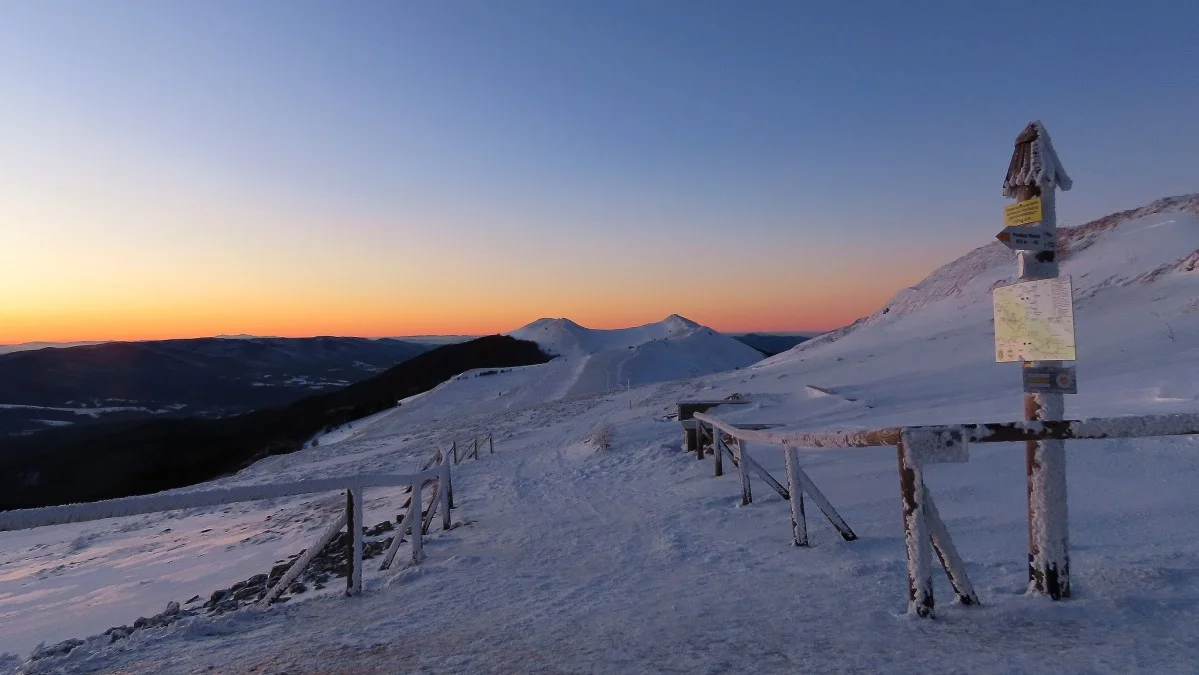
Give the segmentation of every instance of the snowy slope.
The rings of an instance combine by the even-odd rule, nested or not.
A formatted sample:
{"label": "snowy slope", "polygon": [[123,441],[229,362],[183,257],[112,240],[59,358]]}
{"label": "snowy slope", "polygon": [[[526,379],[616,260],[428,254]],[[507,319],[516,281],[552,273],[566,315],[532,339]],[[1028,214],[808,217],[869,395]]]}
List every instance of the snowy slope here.
{"label": "snowy slope", "polygon": [[[580,360],[620,349],[620,342],[556,323],[544,338],[575,352],[544,366],[465,376],[302,453],[269,458],[218,484],[229,485],[413,468],[434,445],[492,431],[498,453],[457,467],[455,520],[467,525],[431,536],[420,568],[368,574],[364,597],[299,600],[262,612],[185,619],[171,628],[146,630],[106,647],[95,641],[62,658],[33,662],[30,672],[199,672],[204,670],[278,672],[1196,672],[1199,637],[1199,534],[1192,515],[1199,509],[1199,438],[1070,442],[1068,466],[1074,599],[1059,604],[1027,596],[1023,447],[1013,444],[976,445],[967,464],[932,467],[926,478],[984,603],[980,608],[953,607],[944,577],[937,577],[938,621],[907,620],[905,567],[894,450],[808,451],[800,460],[861,538],[846,543],[810,508],[811,549],[789,546],[787,506],[755,478],[755,503],[740,508],[736,474],[714,479],[711,466],[679,452],[680,427],[666,417],[679,399],[745,393],[754,402],[717,412],[730,419],[784,423],[799,428],[1013,420],[1022,415],[1018,370],[1011,364],[993,364],[990,289],[1014,277],[1014,256],[995,243],[954,261],[853,327],[736,371],[563,398]],[[338,505],[336,494],[236,506],[227,513],[165,514],[0,534],[0,651],[26,652],[38,642],[91,634],[231,583],[304,546]],[[1080,393],[1066,401],[1070,417],[1199,411],[1199,213],[1192,197],[1063,233],[1071,247],[1062,269],[1076,280]],[[603,420],[617,428],[613,450],[598,455],[580,441]],[[395,516],[395,494],[367,493],[367,523]],[[763,445],[749,450],[779,477],[780,453]]]}
{"label": "snowy slope", "polygon": [[586,395],[616,388],[697,376],[743,367],[761,359],[760,353],[738,341],[676,314],[658,322],[625,329],[590,329],[564,318],[543,318],[510,333],[514,337],[536,342],[548,353],[560,355],[556,368],[570,371],[568,375],[554,374],[553,379],[561,384],[554,396],[561,397]]}

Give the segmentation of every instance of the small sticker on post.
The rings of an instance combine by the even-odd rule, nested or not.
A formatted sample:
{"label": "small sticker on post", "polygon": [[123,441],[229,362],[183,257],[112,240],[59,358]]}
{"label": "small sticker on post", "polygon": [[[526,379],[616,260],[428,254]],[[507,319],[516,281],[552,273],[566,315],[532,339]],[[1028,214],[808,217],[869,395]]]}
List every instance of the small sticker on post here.
{"label": "small sticker on post", "polygon": [[1077,386],[1076,371],[1075,367],[1057,366],[1026,366],[1022,368],[1023,391],[1027,393],[1044,393],[1077,394]]}

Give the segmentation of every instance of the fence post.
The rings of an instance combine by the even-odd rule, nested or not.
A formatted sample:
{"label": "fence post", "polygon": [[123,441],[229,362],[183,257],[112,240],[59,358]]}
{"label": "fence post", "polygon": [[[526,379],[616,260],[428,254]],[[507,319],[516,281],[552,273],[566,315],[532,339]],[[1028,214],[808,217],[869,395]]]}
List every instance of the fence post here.
{"label": "fence post", "polygon": [[488,437],[489,449],[489,454],[494,454],[493,434],[489,433]]}
{"label": "fence post", "polygon": [[442,522],[442,531],[451,529],[451,516],[450,509],[452,508],[451,485],[451,470],[448,455],[443,454],[440,470],[440,480],[442,484],[441,494],[443,515]]}
{"label": "fence post", "polygon": [[742,505],[749,505],[752,501],[751,487],[747,464],[745,460],[745,449],[746,443],[739,437],[736,441],[736,455],[740,478],[742,497]]}
{"label": "fence post", "polygon": [[475,460],[478,460],[478,456],[479,442],[478,437],[474,437],[473,442],[473,456]]}
{"label": "fence post", "polygon": [[[423,515],[422,510],[422,486],[423,480],[418,480],[413,484],[412,500],[410,504],[410,516],[407,520],[411,522],[412,564],[418,564],[423,557],[422,532]],[[402,532],[396,535],[401,536]]]}
{"label": "fence post", "polygon": [[803,489],[798,476],[798,454],[796,448],[789,446],[784,446],[784,452],[788,481],[791,511],[791,517],[794,545],[799,546],[808,546],[808,541],[803,498]]}
{"label": "fence post", "polygon": [[452,444],[452,451],[454,464],[457,465],[459,462],[458,448],[457,450],[456,440],[454,440]]}
{"label": "fence post", "polygon": [[723,442],[720,431],[714,431],[715,440],[714,441],[714,474],[717,478],[723,475],[723,454],[721,449],[721,445]]}
{"label": "fence post", "polygon": [[[696,454],[697,460],[702,460],[704,457],[704,443],[705,431],[703,423],[697,421],[696,450]],[[713,433],[715,433],[715,429],[713,426]]]}
{"label": "fence post", "polygon": [[362,592],[363,545],[362,522],[363,518],[362,489],[362,487],[347,488],[346,494],[347,500],[347,526],[348,542],[351,550],[347,556],[347,584],[346,595],[356,595]]}
{"label": "fence post", "polygon": [[[456,508],[454,504],[452,481],[452,475],[449,467],[450,457],[449,453],[443,453],[446,466],[445,470],[446,482],[446,498],[448,508]],[[447,510],[447,518],[448,516],[448,509]]]}
{"label": "fence post", "polygon": [[901,442],[897,447],[903,517],[904,533],[907,555],[909,596],[908,613],[927,618],[934,618],[934,602],[931,569],[931,547],[924,507],[925,490],[923,485],[922,470],[916,458]]}

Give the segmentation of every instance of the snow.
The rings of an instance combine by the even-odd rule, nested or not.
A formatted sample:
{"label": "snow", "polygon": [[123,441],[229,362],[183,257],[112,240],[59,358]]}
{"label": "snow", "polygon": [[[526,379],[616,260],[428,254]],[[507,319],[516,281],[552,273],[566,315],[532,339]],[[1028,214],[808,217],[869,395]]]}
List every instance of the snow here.
{"label": "snow", "polygon": [[[361,597],[331,593],[259,610],[187,619],[106,645],[94,640],[66,655],[28,663],[27,672],[311,672],[330,669],[347,672],[1041,672],[1050,667],[1071,672],[1194,672],[1199,638],[1199,538],[1193,515],[1199,507],[1199,439],[1189,436],[1066,441],[1072,599],[1058,603],[1027,594],[1028,531],[1023,443],[972,443],[968,462],[927,466],[924,478],[982,605],[956,605],[945,575],[933,569],[936,621],[907,619],[907,570],[895,448],[799,449],[799,465],[859,536],[847,542],[818,514],[808,513],[808,547],[795,547],[789,505],[768,489],[742,507],[738,479],[680,451],[681,427],[670,416],[679,400],[743,394],[751,403],[709,410],[723,421],[786,423],[777,433],[1015,421],[1024,415],[1018,367],[993,363],[990,288],[1015,276],[1014,255],[994,243],[948,265],[853,326],[736,370],[586,391],[597,379],[573,392],[589,360],[612,350],[683,340],[688,330],[626,348],[628,339],[556,322],[538,325],[564,356],[541,366],[457,379],[300,453],[266,458],[236,475],[182,492],[359,474],[413,472],[436,446],[492,432],[497,453],[454,466],[455,529],[430,531],[421,564],[381,572],[367,564]],[[310,544],[346,504],[336,493],[0,533],[0,650],[27,655],[35,645],[90,635],[259,573]],[[1071,247],[1061,266],[1076,284],[1079,394],[1067,398],[1066,418],[1199,413],[1199,274],[1184,263],[1199,247],[1199,201],[1191,197],[1082,231],[1061,231]],[[383,487],[365,493],[365,524],[395,518],[402,496]],[[751,441],[747,452],[776,477],[785,477],[783,452]],[[612,448],[598,454],[582,441],[604,421],[614,426]],[[1108,422],[1084,422],[1075,429],[1096,433],[1116,429]]]}

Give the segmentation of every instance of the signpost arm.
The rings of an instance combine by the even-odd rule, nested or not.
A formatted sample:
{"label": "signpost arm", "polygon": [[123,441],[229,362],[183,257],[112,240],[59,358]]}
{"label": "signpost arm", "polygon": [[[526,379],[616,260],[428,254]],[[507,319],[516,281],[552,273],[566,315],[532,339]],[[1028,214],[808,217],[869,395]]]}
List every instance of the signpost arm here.
{"label": "signpost arm", "polygon": [[[1055,599],[1070,597],[1070,584],[1067,501],[1064,440],[1027,441],[1026,455],[1029,531],[1029,591],[1047,595]],[[1036,197],[1041,197],[1043,213],[1041,228],[1056,242],[1055,189],[1069,190],[1071,181],[1062,168],[1043,125],[1036,121],[1028,125],[1018,138],[1004,186],[1005,196],[1022,201]],[[1051,279],[1060,276],[1056,245],[1051,251],[1018,251],[1020,281]],[[1064,398],[1062,393],[1025,393],[1025,419],[1032,421],[1056,421],[1064,419]],[[1061,366],[1058,361],[1038,361],[1025,364],[1029,366]]]}

